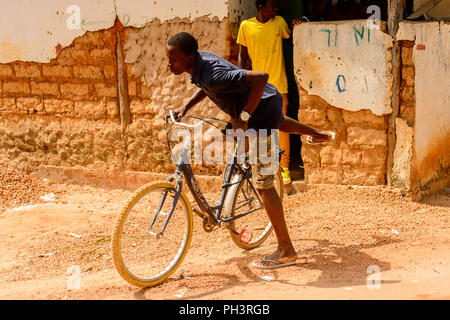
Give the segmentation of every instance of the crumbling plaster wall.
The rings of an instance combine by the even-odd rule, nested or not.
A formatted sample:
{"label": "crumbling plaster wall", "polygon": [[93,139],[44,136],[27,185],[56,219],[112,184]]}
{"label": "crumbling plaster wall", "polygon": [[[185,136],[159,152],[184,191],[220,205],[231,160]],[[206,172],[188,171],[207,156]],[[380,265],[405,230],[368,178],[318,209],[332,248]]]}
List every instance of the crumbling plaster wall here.
{"label": "crumbling plaster wall", "polygon": [[305,168],[305,178],[308,183],[325,183],[371,185],[384,184],[386,180],[387,137],[388,119],[391,109],[391,87],[392,83],[391,64],[392,38],[384,32],[385,24],[379,29],[368,29],[366,20],[303,23],[294,27],[294,71],[300,93],[299,121],[317,128],[335,131],[338,138],[333,145],[312,146],[304,143],[302,147],[302,156]]}
{"label": "crumbling plaster wall", "polygon": [[412,160],[409,166],[409,182],[411,190],[420,198],[432,192],[439,191],[450,185],[449,167],[450,163],[450,114],[449,110],[450,102],[450,50],[450,24],[443,22],[402,22],[397,35],[398,39],[410,44],[410,51],[411,57],[410,62],[413,66],[413,75],[415,107],[414,121],[409,120],[409,127],[413,129],[412,150]]}
{"label": "crumbling plaster wall", "polygon": [[[165,46],[170,36],[180,31],[192,32],[199,40],[200,50],[209,50],[232,60],[235,36],[230,21],[238,22],[251,15],[243,4],[235,2],[232,11],[226,1],[150,1],[87,1],[60,1],[42,0],[38,7],[31,1],[21,4],[1,0],[2,6],[3,21],[0,36],[0,161],[7,162],[29,172],[39,170],[49,173],[48,168],[62,168],[87,169],[92,174],[99,176],[108,172],[123,172],[129,170],[168,172],[173,169],[165,142],[162,117],[168,109],[180,106],[195,90],[187,75],[176,77],[168,73]],[[132,122],[123,132],[120,124],[117,68],[117,30],[122,37]],[[81,14],[80,29],[69,29],[66,25],[72,14],[65,9],[72,4],[79,5]],[[218,109],[207,99],[191,114],[206,116],[218,116]],[[217,168],[205,166],[197,173],[218,173]],[[19,19],[11,20],[10,15],[20,11]],[[124,29],[115,24],[116,14]],[[30,42],[29,37],[39,39],[39,43]]]}

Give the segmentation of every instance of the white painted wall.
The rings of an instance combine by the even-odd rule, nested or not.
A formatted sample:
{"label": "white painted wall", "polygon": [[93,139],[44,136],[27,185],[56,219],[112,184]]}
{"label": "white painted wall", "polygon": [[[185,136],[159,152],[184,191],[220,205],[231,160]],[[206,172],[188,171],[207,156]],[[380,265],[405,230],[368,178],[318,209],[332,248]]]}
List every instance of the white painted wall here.
{"label": "white painted wall", "polygon": [[[114,25],[116,14],[125,26],[143,27],[147,22],[157,18],[162,22],[176,17],[194,19],[201,16],[218,17],[220,21],[229,16],[229,8],[227,0],[96,0],[22,0],[18,1],[6,0],[0,0],[0,63],[6,63],[18,60],[25,61],[48,62],[56,56],[56,48],[59,44],[62,47],[68,46],[76,37],[81,36],[87,31],[94,31],[109,28]],[[68,27],[76,16],[76,12],[68,12],[68,8],[72,5],[80,7],[79,29],[72,29]]]}
{"label": "white painted wall", "polygon": [[[55,47],[59,44],[63,47],[69,45],[77,37],[83,35],[86,31],[90,31],[108,28],[114,25],[115,13],[113,0],[96,1],[88,0],[24,0],[18,1],[0,0],[0,63],[8,63],[16,60],[27,61],[48,62],[57,55]],[[67,24],[73,25],[74,13],[67,13],[68,8],[72,5],[79,5],[81,16],[79,29],[70,29]]]}
{"label": "white painted wall", "polygon": [[391,86],[392,82],[391,65],[392,55],[390,49],[392,45],[392,39],[388,34],[376,29],[368,30],[367,20],[353,20],[351,21],[329,22],[313,22],[305,23],[295,26],[293,34],[294,44],[294,72],[300,85],[312,95],[318,95],[331,105],[345,110],[354,111],[368,109],[377,115],[383,115],[391,113]]}
{"label": "white painted wall", "polygon": [[450,25],[443,22],[402,22],[397,35],[397,39],[415,41],[415,46],[413,50],[413,59],[415,70],[415,86],[416,106],[415,129],[415,149],[417,162],[415,165],[420,169],[428,166],[431,154],[436,159],[436,146],[443,158],[450,158],[450,124]]}
{"label": "white painted wall", "polygon": [[221,20],[228,17],[228,5],[226,0],[141,0],[115,0],[118,16],[123,24],[127,26],[142,27],[148,22],[157,18],[162,22],[178,17],[193,19],[204,16],[209,16],[210,18],[217,17]]}

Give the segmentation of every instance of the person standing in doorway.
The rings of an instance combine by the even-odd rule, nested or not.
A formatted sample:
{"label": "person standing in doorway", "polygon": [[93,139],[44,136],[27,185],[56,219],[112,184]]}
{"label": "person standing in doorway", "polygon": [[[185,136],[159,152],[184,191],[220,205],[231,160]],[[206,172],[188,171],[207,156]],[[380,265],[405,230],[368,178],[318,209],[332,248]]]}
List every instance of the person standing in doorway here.
{"label": "person standing in doorway", "polygon": [[[270,75],[268,82],[274,85],[281,94],[283,98],[283,113],[286,117],[288,104],[288,85],[283,54],[283,39],[289,39],[291,32],[286,22],[281,16],[277,16],[278,10],[276,4],[276,0],[256,0],[257,16],[244,21],[241,23],[238,34],[237,41],[239,48],[238,64],[240,68],[264,72]],[[289,133],[279,131],[279,144],[285,151],[280,160],[282,169],[283,184],[290,184],[291,180],[289,168],[290,160],[290,138]]]}

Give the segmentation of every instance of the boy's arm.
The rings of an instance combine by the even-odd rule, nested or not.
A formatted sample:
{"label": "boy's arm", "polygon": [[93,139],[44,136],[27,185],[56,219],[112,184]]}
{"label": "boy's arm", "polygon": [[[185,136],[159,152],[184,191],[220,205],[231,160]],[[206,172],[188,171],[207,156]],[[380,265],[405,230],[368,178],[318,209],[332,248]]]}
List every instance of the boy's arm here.
{"label": "boy's arm", "polygon": [[[246,83],[251,85],[251,87],[246,105],[244,107],[243,111],[247,112],[251,115],[257,107],[260,101],[264,91],[267,82],[269,77],[267,73],[256,71],[246,70]],[[247,130],[248,126],[248,122],[242,120],[238,117],[237,119],[233,119],[233,129],[240,129]]]}
{"label": "boy's arm", "polygon": [[240,68],[245,69],[251,69],[251,62],[248,55],[248,50],[246,46],[240,45],[239,46],[238,65]]}
{"label": "boy's arm", "polygon": [[181,117],[185,115],[187,112],[189,110],[204,99],[206,96],[205,92],[201,89],[199,88],[191,97],[187,103],[174,111],[178,113],[177,117]]}

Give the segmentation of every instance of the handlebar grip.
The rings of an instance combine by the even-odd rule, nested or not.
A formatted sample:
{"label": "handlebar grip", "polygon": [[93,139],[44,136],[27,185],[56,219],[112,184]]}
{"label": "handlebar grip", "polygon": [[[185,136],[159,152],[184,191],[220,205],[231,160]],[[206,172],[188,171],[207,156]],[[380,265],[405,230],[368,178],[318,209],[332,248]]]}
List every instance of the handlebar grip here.
{"label": "handlebar grip", "polygon": [[232,123],[228,122],[225,127],[225,129],[222,129],[220,130],[222,134],[226,136],[226,132],[228,129],[232,129]]}

